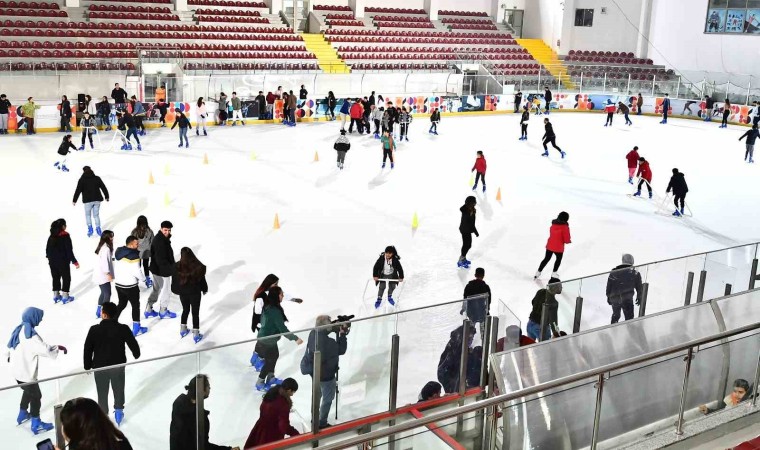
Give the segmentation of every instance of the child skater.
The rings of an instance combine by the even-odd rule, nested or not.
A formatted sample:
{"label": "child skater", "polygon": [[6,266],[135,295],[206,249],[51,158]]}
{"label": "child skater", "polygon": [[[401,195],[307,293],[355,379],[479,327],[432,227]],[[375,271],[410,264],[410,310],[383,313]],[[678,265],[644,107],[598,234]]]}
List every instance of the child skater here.
{"label": "child skater", "polygon": [[346,154],[350,147],[350,143],[347,136],[345,130],[341,130],[340,135],[334,144],[334,148],[337,152],[337,167],[341,170],[343,170],[345,159]]}
{"label": "child skater", "polygon": [[551,143],[556,150],[560,152],[562,158],[565,159],[566,153],[559,148],[556,144],[556,136],[554,132],[553,127],[548,118],[544,118],[545,128],[545,133],[542,139],[543,145],[545,151],[541,156],[548,157],[549,155],[548,150],[547,143]]}
{"label": "child skater", "polygon": [[646,186],[648,190],[650,200],[653,196],[652,187],[651,189],[652,174],[649,163],[645,159],[644,157],[640,157],[638,169],[637,176],[640,177],[640,181],[638,185],[638,189],[634,196],[641,196],[641,191],[642,185],[646,183]]}
{"label": "child skater", "polygon": [[71,153],[71,149],[77,150],[77,147],[71,142],[72,136],[68,133],[63,139],[58,149],[58,154],[64,157],[58,160],[53,166],[64,172],[70,172],[66,165],[67,157],[68,154]]}
{"label": "child skater", "polygon": [[189,148],[189,140],[187,135],[188,129],[192,129],[190,122],[184,114],[179,108],[175,109],[176,117],[175,122],[171,128],[172,130],[179,125],[179,132],[180,142],[177,148],[181,148],[183,144],[183,138],[185,143],[185,148]]}
{"label": "child skater", "polygon": [[408,112],[405,106],[401,111],[399,118],[400,126],[400,140],[402,141],[404,140],[409,141],[408,136],[408,132],[409,126],[412,122],[413,118],[411,114],[411,107]]}
{"label": "child skater", "polygon": [[95,132],[95,123],[94,119],[90,116],[89,112],[85,111],[82,119],[80,122],[80,127],[82,131],[80,151],[85,149],[85,140],[87,136],[89,138],[90,148],[94,149],[93,139],[92,137]]}
{"label": "child skater", "polygon": [[486,193],[486,185],[485,176],[487,164],[482,151],[477,151],[476,161],[475,162],[472,171],[476,171],[475,183],[472,189],[474,192],[477,188],[479,180],[482,180],[483,187],[482,192]]}
{"label": "child skater", "polygon": [[391,170],[394,166],[393,152],[395,149],[395,142],[393,138],[390,134],[390,130],[384,130],[383,135],[381,139],[381,143],[383,152],[383,159],[382,168],[385,168],[386,164],[386,159],[390,159]]}
{"label": "child skater", "polygon": [[521,127],[521,136],[519,140],[527,140],[527,133],[529,117],[530,117],[529,106],[526,104],[523,109],[520,123]]}
{"label": "child skater", "polygon": [[606,127],[611,125],[612,127],[614,114],[616,110],[615,106],[612,101],[611,99],[608,99],[605,107],[605,111],[607,114],[606,122],[604,126]]}

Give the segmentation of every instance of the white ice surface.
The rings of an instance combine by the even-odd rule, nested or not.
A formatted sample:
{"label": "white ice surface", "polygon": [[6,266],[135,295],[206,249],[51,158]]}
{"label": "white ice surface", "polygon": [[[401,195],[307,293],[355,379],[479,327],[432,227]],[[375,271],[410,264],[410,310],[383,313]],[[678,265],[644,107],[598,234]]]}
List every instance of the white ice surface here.
{"label": "white ice surface", "polygon": [[[299,124],[295,129],[276,125],[212,128],[208,137],[198,137],[191,131],[191,149],[177,149],[177,131],[150,130],[142,152],[101,149],[70,154],[68,175],[52,168],[61,134],[1,137],[0,165],[3,217],[0,324],[4,343],[27,305],[45,309],[45,318],[38,330],[48,343],[67,345],[70,354],[41,364],[42,379],[81,370],[83,340],[94,319],[98,290],[91,280],[96,238],[86,238],[82,205],[72,206],[71,199],[82,166],[89,164],[108,186],[112,200],[101,207],[102,228],[115,230],[117,245],[121,245],[140,214],[146,214],[154,231],[166,218],[174,223],[173,248],[191,247],[209,269],[209,292],[201,304],[201,329],[207,338],[197,346],[190,338],[178,339],[179,319],[143,321],[151,330],[139,339],[144,359],[249,339],[253,291],[267,273],[276,273],[287,292],[304,299],[303,305],[285,304],[291,330],[311,327],[317,314],[362,314],[361,298],[375,259],[388,243],[397,246],[407,276],[400,307],[404,309],[458,299],[476,267],[483,266],[495,298],[502,298],[525,324],[537,284],[531,279],[544,252],[550,221],[562,210],[569,212],[573,243],[567,247],[561,273],[563,280],[608,270],[619,263],[621,253],[633,253],[638,264],[757,240],[757,167],[743,163],[744,145],[736,141],[746,128],[674,119],[665,127],[652,117],[633,117],[635,125],[603,128],[603,115],[560,113],[550,115],[566,160],[550,149],[550,159],[540,157],[541,118],[531,117],[528,143],[518,141],[518,116],[445,117],[436,136],[427,135],[428,119],[418,118],[411,126],[410,142],[398,145],[396,169],[380,170],[381,144],[372,138],[352,135],[345,170],[337,171],[333,147],[338,123]],[[208,353],[135,366],[127,371],[126,420],[122,428],[137,449],[167,448],[171,403],[198,368],[211,376],[213,388],[209,401],[212,441],[241,446],[256,418],[261,397],[251,390],[257,376],[249,366],[251,343]],[[400,319],[358,323],[349,337],[349,352],[342,360],[341,381],[347,406],[341,413],[340,421],[386,409],[390,337],[397,328],[401,341],[400,404],[411,402],[425,382],[436,378],[435,365],[452,329],[461,322],[456,305]],[[673,166],[685,173],[690,190],[687,200],[696,217],[682,220],[656,214],[651,201],[631,199],[624,156],[633,145],[651,162],[655,189],[663,195]],[[72,270],[74,303],[53,306],[44,249],[50,221],[66,217],[82,269]],[[476,150],[484,150],[488,163],[488,194],[478,193],[478,230],[470,256],[474,263],[470,272],[456,268],[460,245],[458,209],[471,191],[468,184]],[[43,419],[51,420],[56,398],[97,397],[91,376],[83,375],[43,386]],[[39,440],[24,427],[13,428],[20,391],[13,389],[0,392],[4,441],[14,448],[30,448]],[[310,381],[297,370],[303,348],[282,340],[278,377],[295,376],[302,386],[295,399],[298,412],[308,419]],[[585,312],[601,324],[607,320],[608,310],[590,308]],[[13,384],[7,363],[0,364],[0,386]],[[420,226],[414,233],[410,223],[416,211]],[[281,230],[271,229],[275,213],[279,214]],[[172,309],[180,313],[179,299],[172,295]],[[198,218],[187,217],[193,201]],[[148,185],[149,170],[154,174],[156,185]],[[495,201],[497,187],[502,189],[502,202]],[[121,320],[129,324],[129,308]],[[112,135],[103,133],[104,146]],[[206,152],[211,164],[201,163]]]}

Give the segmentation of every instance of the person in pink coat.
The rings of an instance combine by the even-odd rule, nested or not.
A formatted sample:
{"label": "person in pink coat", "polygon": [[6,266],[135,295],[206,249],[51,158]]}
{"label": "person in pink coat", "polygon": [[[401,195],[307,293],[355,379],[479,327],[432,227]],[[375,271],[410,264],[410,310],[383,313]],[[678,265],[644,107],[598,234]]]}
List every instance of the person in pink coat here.
{"label": "person in pink coat", "polygon": [[543,270],[550,260],[553,254],[555,258],[552,276],[554,278],[559,278],[557,271],[559,269],[563,256],[565,244],[571,243],[571,239],[569,225],[569,214],[563,211],[558,215],[557,219],[553,220],[550,229],[550,235],[546,247],[545,257],[540,264],[538,270],[533,279],[539,278]]}

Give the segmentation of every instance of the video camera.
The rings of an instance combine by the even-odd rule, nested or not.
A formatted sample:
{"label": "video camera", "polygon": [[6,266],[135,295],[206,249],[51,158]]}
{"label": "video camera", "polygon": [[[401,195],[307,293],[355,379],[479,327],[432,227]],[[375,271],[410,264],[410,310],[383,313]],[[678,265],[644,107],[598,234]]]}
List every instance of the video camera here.
{"label": "video camera", "polygon": [[351,325],[350,321],[355,318],[355,315],[340,315],[334,320],[330,322],[333,324],[341,324],[336,326],[331,329],[332,332],[338,333],[342,330],[345,335],[348,335],[350,331]]}

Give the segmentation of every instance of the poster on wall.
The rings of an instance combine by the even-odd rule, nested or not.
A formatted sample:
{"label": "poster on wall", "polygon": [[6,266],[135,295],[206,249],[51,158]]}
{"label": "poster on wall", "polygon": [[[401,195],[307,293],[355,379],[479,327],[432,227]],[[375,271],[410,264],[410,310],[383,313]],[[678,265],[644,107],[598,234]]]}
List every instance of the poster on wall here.
{"label": "poster on wall", "polygon": [[756,34],[760,34],[760,9],[749,9],[746,14],[745,25],[744,33]]}
{"label": "poster on wall", "polygon": [[705,30],[706,33],[721,33],[725,31],[724,27],[726,20],[726,9],[709,9],[708,14]]}
{"label": "poster on wall", "polygon": [[727,16],[725,24],[725,31],[728,33],[742,33],[744,29],[745,10],[735,10],[729,9],[727,12]]}

